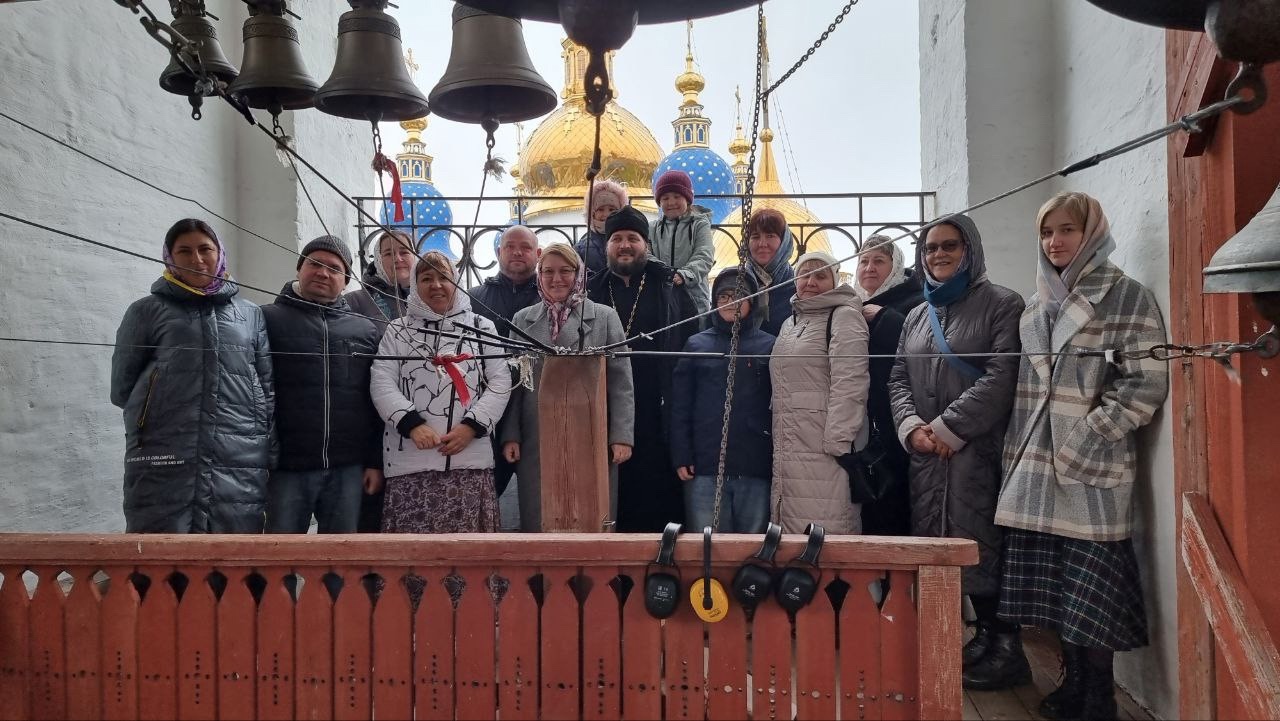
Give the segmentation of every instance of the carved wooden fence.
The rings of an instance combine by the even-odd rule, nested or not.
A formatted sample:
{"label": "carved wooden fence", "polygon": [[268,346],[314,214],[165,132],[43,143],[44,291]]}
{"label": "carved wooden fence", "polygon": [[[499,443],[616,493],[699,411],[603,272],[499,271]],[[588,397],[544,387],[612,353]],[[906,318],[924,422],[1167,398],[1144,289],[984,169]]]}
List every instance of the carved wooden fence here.
{"label": "carved wooden fence", "polygon": [[[737,607],[720,623],[704,625],[685,604],[666,622],[648,616],[642,597],[646,565],[657,553],[657,535],[261,536],[0,535],[0,719],[469,719],[768,718],[877,719],[960,718],[960,566],[977,562],[971,541],[829,537],[822,552],[821,594],[793,618],[769,600],[750,619]],[[739,564],[759,547],[760,538],[723,535],[714,540],[713,574],[728,585]],[[701,574],[701,538],[683,537],[676,548],[685,591]],[[777,556],[782,561],[800,554],[804,538],[789,535]],[[888,595],[872,593],[887,578]]]}

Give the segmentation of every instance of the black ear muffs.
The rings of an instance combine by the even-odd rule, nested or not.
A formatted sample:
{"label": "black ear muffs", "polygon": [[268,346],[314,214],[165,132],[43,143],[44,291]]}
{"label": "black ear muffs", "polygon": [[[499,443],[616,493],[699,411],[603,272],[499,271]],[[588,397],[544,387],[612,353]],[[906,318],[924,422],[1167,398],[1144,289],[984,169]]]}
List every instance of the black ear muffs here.
{"label": "black ear muffs", "polygon": [[776,598],[779,604],[790,613],[795,613],[810,603],[817,591],[820,572],[817,576],[808,569],[819,572],[818,561],[826,532],[819,524],[811,523],[806,528],[808,540],[805,550],[801,555],[789,562],[779,578],[776,590]]}
{"label": "black ear muffs", "polygon": [[732,585],[732,592],[735,598],[747,611],[751,611],[770,595],[773,588],[774,560],[780,540],[782,529],[780,525],[769,522],[762,547],[741,566],[736,573]]}
{"label": "black ear muffs", "polygon": [[649,614],[658,619],[666,619],[673,615],[678,605],[681,593],[681,582],[678,568],[675,563],[674,556],[677,538],[681,530],[681,523],[668,523],[664,530],[657,557],[649,566],[646,572],[644,601],[645,607]]}

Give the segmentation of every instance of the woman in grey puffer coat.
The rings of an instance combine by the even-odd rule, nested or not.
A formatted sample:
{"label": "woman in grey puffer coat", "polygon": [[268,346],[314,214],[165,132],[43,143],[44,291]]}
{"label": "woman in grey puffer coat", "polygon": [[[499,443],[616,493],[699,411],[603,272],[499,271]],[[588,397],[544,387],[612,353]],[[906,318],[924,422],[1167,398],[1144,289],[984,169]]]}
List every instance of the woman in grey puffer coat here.
{"label": "woman in grey puffer coat", "polygon": [[[970,217],[957,215],[930,229],[923,244],[916,247],[916,267],[922,271],[925,302],[912,310],[906,317],[890,382],[890,399],[899,440],[910,454],[909,478],[912,534],[919,536],[967,538],[978,542],[979,564],[962,570],[962,591],[970,596],[980,624],[980,643],[965,646],[966,669],[982,657],[996,633],[1004,650],[1000,658],[1020,659],[1015,676],[1021,678],[1025,664],[1015,627],[996,620],[1002,534],[993,521],[1002,473],[1003,437],[1013,405],[1019,359],[1016,355],[964,357],[951,354],[1019,353],[1019,319],[1026,303],[1016,292],[988,281],[980,234]],[[931,357],[903,357],[915,354],[936,354]]]}
{"label": "woman in grey puffer coat", "polygon": [[177,222],[166,235],[164,253],[167,270],[151,287],[151,294],[130,305],[119,328],[112,362],[111,401],[124,410],[126,441],[124,504],[127,532],[178,533],[261,533],[263,528],[267,477],[278,451],[273,430],[274,396],[271,360],[263,313],[255,304],[235,297],[239,287],[226,275],[226,254],[212,229],[202,221],[189,219]]}

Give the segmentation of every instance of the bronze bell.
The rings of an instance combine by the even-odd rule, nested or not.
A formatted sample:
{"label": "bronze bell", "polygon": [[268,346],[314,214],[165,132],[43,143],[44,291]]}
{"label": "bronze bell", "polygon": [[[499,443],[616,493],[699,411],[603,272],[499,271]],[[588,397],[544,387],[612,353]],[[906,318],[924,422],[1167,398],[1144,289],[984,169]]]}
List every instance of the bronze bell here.
{"label": "bronze bell", "polygon": [[[197,48],[202,65],[210,75],[226,83],[236,79],[237,71],[224,54],[217,40],[216,30],[206,14],[203,1],[193,2],[182,0],[174,5],[175,18],[171,25],[174,30],[192,42]],[[160,87],[168,92],[185,96],[194,96],[197,78],[180,65],[175,59],[171,58],[167,67],[163,70],[159,80]],[[212,96],[214,91],[210,88],[201,95]]]}
{"label": "bronze bell", "polygon": [[[1280,305],[1274,302],[1280,295],[1280,188],[1277,189],[1263,208],[1239,231],[1215,252],[1209,264],[1204,270],[1204,293],[1254,293],[1255,301],[1271,299],[1269,320],[1280,325]],[[1271,294],[1260,299],[1258,294]],[[1259,303],[1259,311],[1267,312]]]}
{"label": "bronze bell", "polygon": [[1088,0],[1093,4],[1111,13],[1134,21],[1165,28],[1196,31],[1207,31],[1224,58],[1261,65],[1280,59],[1280,2],[1270,0]]}
{"label": "bronze bell", "polygon": [[250,16],[243,25],[243,53],[240,76],[228,87],[229,92],[242,98],[249,107],[268,109],[274,116],[284,109],[292,110],[312,107],[318,85],[308,73],[303,59],[297,31],[286,16],[285,0],[253,0],[250,4]]}
{"label": "bronze bell", "polygon": [[405,66],[399,25],[393,17],[385,12],[388,0],[347,0],[353,9],[343,14],[339,20],[337,56],[332,73],[316,94],[315,105],[322,112],[340,117],[373,121],[399,121],[420,118],[429,113],[427,100],[413,82]]}
{"label": "bronze bell", "polygon": [[521,24],[518,19],[487,13],[456,3],[453,12],[453,30],[451,52],[447,68],[429,96],[430,109],[437,116],[460,122],[477,124],[487,121],[506,123],[529,120],[553,111],[558,101],[557,94],[535,69],[524,41]]}
{"label": "bronze bell", "polygon": [[1106,11],[1133,21],[1164,28],[1197,31],[1204,31],[1206,13],[1212,0],[1088,0],[1093,4]]}
{"label": "bronze bell", "polygon": [[460,0],[462,4],[491,13],[537,21],[562,22],[568,27],[568,19],[577,15],[594,15],[597,20],[604,20],[609,15],[624,15],[636,13],[638,24],[654,24],[702,18],[734,11],[757,4],[758,0],[650,0],[643,2],[636,0]]}

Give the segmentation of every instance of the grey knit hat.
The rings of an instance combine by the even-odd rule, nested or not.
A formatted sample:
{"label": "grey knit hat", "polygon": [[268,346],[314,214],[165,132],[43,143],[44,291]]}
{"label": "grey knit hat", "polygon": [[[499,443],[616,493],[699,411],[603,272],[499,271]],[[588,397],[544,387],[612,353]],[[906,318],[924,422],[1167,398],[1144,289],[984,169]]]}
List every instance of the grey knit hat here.
{"label": "grey knit hat", "polygon": [[334,254],[341,258],[344,266],[344,271],[349,277],[352,273],[351,269],[352,257],[349,249],[343,241],[333,235],[324,235],[311,240],[302,250],[295,268],[300,269],[305,259],[312,253],[316,251],[326,251]]}

